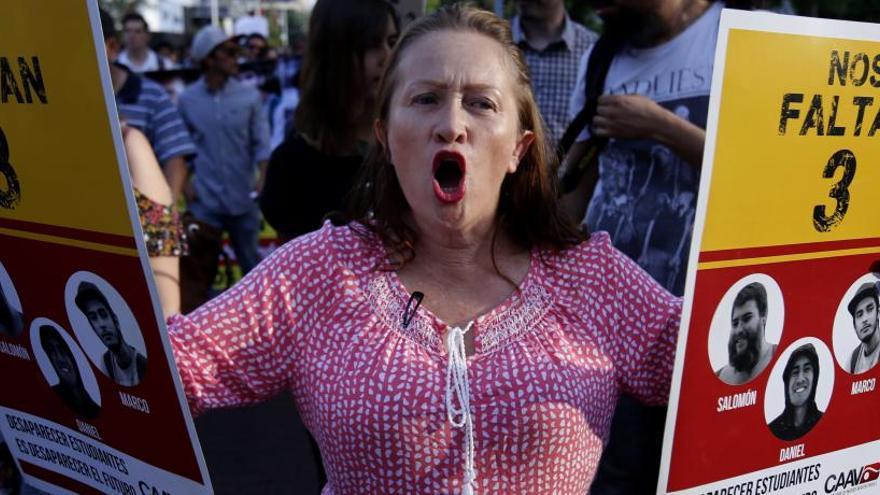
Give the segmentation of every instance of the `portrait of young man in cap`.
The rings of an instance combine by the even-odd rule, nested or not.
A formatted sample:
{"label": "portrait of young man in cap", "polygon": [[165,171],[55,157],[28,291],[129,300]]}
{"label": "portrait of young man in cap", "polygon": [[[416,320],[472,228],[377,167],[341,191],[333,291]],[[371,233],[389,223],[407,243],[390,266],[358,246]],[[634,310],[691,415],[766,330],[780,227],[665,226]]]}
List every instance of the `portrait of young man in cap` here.
{"label": "portrait of young man in cap", "polygon": [[101,359],[109,377],[119,384],[125,386],[134,386],[139,384],[143,379],[146,367],[146,357],[126,341],[120,327],[119,318],[104,295],[95,284],[88,282],[81,282],[78,287],[75,299],[76,306],[86,317],[93,331],[107,348]]}
{"label": "portrait of young man in cap", "polygon": [[849,371],[854,374],[862,373],[871,369],[877,364],[880,353],[880,316],[878,312],[878,295],[880,282],[866,282],[860,286],[853,298],[848,303],[847,308],[852,318],[854,330],[860,342],[858,346],[852,351],[849,362]]}

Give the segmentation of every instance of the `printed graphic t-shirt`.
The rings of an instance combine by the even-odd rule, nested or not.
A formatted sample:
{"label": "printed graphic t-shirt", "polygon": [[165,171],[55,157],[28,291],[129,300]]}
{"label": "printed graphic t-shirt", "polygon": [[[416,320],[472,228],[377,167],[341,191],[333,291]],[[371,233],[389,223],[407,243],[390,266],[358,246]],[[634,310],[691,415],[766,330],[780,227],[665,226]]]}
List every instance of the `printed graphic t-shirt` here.
{"label": "printed graphic t-shirt", "polygon": [[[696,205],[699,177],[699,170],[683,160],[667,147],[650,140],[611,139],[599,158],[600,178],[588,207],[584,221],[591,231],[607,231],[616,247],[632,258],[673,294],[683,295],[688,253]],[[675,38],[659,46],[643,49],[626,46],[615,56],[607,74],[604,94],[637,94],[650,98],[665,108],[700,127],[705,129],[717,32],[722,6],[720,2],[714,4],[695,22]],[[581,60],[577,84],[571,102],[572,117],[583,107],[588,53]],[[577,140],[586,140],[590,134],[585,130]]]}

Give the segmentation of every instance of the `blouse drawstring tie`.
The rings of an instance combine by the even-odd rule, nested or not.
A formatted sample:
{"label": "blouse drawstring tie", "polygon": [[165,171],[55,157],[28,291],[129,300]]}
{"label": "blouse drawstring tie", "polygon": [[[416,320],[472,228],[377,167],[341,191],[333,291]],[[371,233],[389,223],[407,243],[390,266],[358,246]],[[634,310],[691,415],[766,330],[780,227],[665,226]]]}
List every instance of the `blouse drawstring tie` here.
{"label": "blouse drawstring tie", "polygon": [[472,415],[470,405],[470,396],[464,336],[473,327],[473,320],[463,329],[456,327],[449,328],[446,340],[446,347],[448,358],[446,380],[445,398],[448,420],[454,428],[465,428],[465,438],[464,455],[465,463],[462,495],[473,495],[473,484],[476,478],[476,474],[474,466],[474,440]]}

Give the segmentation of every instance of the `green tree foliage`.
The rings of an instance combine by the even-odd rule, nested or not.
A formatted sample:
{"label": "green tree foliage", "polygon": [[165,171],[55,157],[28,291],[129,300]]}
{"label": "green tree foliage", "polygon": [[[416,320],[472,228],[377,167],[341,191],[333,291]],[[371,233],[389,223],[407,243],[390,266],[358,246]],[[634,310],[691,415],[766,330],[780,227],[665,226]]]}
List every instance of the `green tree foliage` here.
{"label": "green tree foliage", "polygon": [[[815,17],[832,18],[869,22],[880,22],[880,0],[789,0],[790,4],[798,14]],[[601,24],[593,14],[589,0],[565,0],[566,6],[571,17],[575,20],[582,23],[595,30],[601,30]],[[428,12],[436,10],[439,6],[454,3],[459,0],[427,0]],[[764,0],[758,2],[762,7],[773,8],[782,5],[784,0]],[[490,10],[494,9],[494,0],[476,0],[471,2]],[[515,0],[506,0],[505,14],[509,17],[515,12]]]}
{"label": "green tree foliage", "polygon": [[880,22],[880,0],[792,0],[792,4],[799,14],[816,17],[834,18],[868,22]]}

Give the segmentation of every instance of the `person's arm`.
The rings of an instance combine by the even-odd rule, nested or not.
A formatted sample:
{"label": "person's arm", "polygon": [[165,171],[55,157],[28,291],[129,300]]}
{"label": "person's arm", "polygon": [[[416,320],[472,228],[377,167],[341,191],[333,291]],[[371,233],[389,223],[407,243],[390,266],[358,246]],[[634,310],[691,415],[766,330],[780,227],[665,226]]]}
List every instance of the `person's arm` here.
{"label": "person's arm", "polygon": [[263,189],[265,182],[266,167],[271,154],[269,122],[266,110],[259,97],[255,99],[254,106],[252,110],[250,123],[253,155],[257,164],[259,174],[255,186],[255,191],[259,194]]}
{"label": "person's arm", "polygon": [[165,162],[164,173],[171,190],[173,204],[177,204],[183,194],[185,188],[189,177],[189,168],[183,156],[175,156]]}
{"label": "person's arm", "polygon": [[[171,190],[164,176],[151,147],[145,136],[135,129],[124,126],[124,141],[129,169],[133,187],[149,199],[163,206],[173,206]],[[179,258],[174,256],[150,256],[150,263],[164,316],[180,313]]]}
{"label": "person's arm", "polygon": [[[564,211],[568,214],[573,221],[580,223],[584,216],[595,186],[598,175],[598,171],[595,166],[583,173],[576,187],[571,191],[562,195],[560,202]],[[560,177],[572,168],[578,166],[578,163],[585,158],[588,147],[586,141],[581,141],[573,144],[563,159],[560,168]]]}
{"label": "person's arm", "polygon": [[155,153],[163,167],[163,171],[171,189],[173,203],[177,204],[186,186],[189,175],[189,170],[186,160],[197,152],[183,117],[183,109],[175,107],[163,88],[157,98],[153,118],[151,139]]}
{"label": "person's arm", "polygon": [[265,160],[258,163],[258,173],[259,173],[256,184],[256,191],[258,195],[261,194],[265,186],[267,169],[268,164],[268,160]]}
{"label": "person's arm", "polygon": [[296,240],[278,249],[233,286],[188,315],[175,315],[168,319],[169,338],[183,386],[193,414],[197,415],[208,409],[251,405],[272,397],[296,382],[296,374],[307,350],[312,352],[324,345],[322,333],[310,330],[324,327],[316,318],[324,312],[324,305],[333,303],[336,296],[344,292],[333,274],[337,265],[331,229],[327,228]]}
{"label": "person's arm", "polygon": [[648,98],[640,95],[604,95],[599,98],[597,112],[592,123],[592,130],[596,135],[610,138],[633,139],[651,139],[668,147],[680,157],[699,170],[701,166],[705,136],[705,130],[682,118]]}
{"label": "person's arm", "polygon": [[671,294],[631,259],[613,247],[607,234],[603,233],[600,238],[607,257],[602,264],[607,272],[609,303],[605,306],[608,313],[605,317],[611,329],[611,338],[614,343],[615,366],[622,391],[649,405],[662,405],[668,402],[682,309],[682,299]]}

